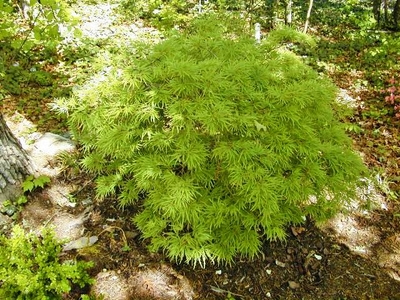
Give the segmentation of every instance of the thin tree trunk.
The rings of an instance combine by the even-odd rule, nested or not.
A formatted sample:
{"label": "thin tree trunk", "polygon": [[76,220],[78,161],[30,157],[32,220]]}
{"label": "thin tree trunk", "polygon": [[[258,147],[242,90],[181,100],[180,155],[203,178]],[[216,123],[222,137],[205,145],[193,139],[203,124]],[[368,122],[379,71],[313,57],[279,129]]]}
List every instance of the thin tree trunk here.
{"label": "thin tree trunk", "polygon": [[5,200],[10,200],[18,195],[21,191],[18,186],[23,180],[26,175],[33,172],[33,168],[27,155],[20,145],[16,138],[12,134],[5,121],[2,115],[0,113],[0,203]]}
{"label": "thin tree trunk", "polygon": [[384,14],[385,21],[384,22],[387,27],[387,24],[389,24],[388,7],[388,2],[387,0],[383,0]]}
{"label": "thin tree trunk", "polygon": [[286,8],[286,25],[291,26],[292,22],[292,0],[288,0]]}
{"label": "thin tree trunk", "polygon": [[279,4],[280,0],[274,0],[273,9],[273,28],[274,28],[278,25],[279,13]]}
{"label": "thin tree trunk", "polygon": [[381,24],[381,8],[382,0],[373,0],[373,11],[374,17],[378,24],[378,28]]}
{"label": "thin tree trunk", "polygon": [[303,33],[307,33],[308,28],[309,24],[309,22],[311,15],[312,8],[313,4],[313,0],[310,0],[309,3],[309,5],[307,13],[306,20]]}
{"label": "thin tree trunk", "polygon": [[393,10],[393,18],[396,31],[400,29],[400,0],[396,0]]}

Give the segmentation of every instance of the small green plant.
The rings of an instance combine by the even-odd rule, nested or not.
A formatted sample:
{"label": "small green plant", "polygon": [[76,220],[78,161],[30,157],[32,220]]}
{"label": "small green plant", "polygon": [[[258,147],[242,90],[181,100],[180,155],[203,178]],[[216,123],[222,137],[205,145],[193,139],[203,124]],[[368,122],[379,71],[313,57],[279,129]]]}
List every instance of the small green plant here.
{"label": "small green plant", "polygon": [[387,175],[386,175],[384,170],[379,170],[379,169],[374,172],[373,181],[374,186],[390,200],[395,201],[399,200],[399,194],[393,190],[390,187],[393,183]]}
{"label": "small green plant", "polygon": [[363,133],[364,130],[363,129],[360,125],[349,122],[344,124],[344,128],[347,132],[356,134],[360,134]]}
{"label": "small green plant", "polygon": [[4,201],[1,206],[1,212],[5,213],[10,216],[17,218],[17,212],[21,211],[22,206],[28,202],[27,194],[38,188],[42,188],[50,182],[50,177],[43,175],[41,175],[35,178],[33,175],[29,175],[22,184],[22,190],[23,194],[17,198],[11,201],[11,200]]}
{"label": "small green plant", "polygon": [[228,294],[225,300],[235,300],[235,298],[231,295],[233,294],[229,293]]}
{"label": "small green plant", "polygon": [[81,158],[81,154],[78,150],[73,152],[64,152],[60,153],[57,157],[57,160],[59,164],[61,174],[62,174],[66,177],[73,178],[77,176],[80,172],[81,170],[79,165],[79,161]]}
{"label": "small green plant", "polygon": [[10,237],[3,235],[0,236],[0,279],[1,283],[0,296],[1,299],[9,299],[24,300],[41,299],[46,300],[61,299],[63,294],[70,291],[72,284],[77,284],[81,287],[94,282],[85,271],[93,265],[91,262],[73,262],[71,261],[61,262],[59,256],[62,250],[62,243],[56,240],[52,231],[47,228],[43,229],[39,237],[33,233],[25,233],[21,227],[15,226]]}
{"label": "small green plant", "polygon": [[79,297],[81,297],[80,300],[104,300],[104,296],[100,295],[101,296],[94,295],[90,295],[84,294]]}
{"label": "small green plant", "polygon": [[41,188],[42,188],[51,181],[49,177],[45,175],[41,175],[35,178],[33,175],[29,175],[22,184],[22,189],[24,193],[29,192],[31,192],[35,189],[40,187]]}
{"label": "small green plant", "polygon": [[[135,47],[135,51],[143,49],[141,53],[126,53],[121,66],[110,72],[108,79],[79,92],[77,104],[70,116],[71,129],[86,151],[81,164],[87,169],[98,174],[97,185],[97,196],[104,198],[117,192],[122,206],[142,204],[141,212],[134,217],[134,222],[151,243],[150,250],[164,249],[173,260],[204,263],[208,259],[230,263],[236,255],[252,257],[259,253],[264,239],[284,239],[286,224],[302,222],[306,214],[318,221],[326,220],[340,209],[341,205],[353,197],[361,175],[365,169],[359,156],[352,151],[351,142],[333,110],[337,90],[333,85],[302,63],[296,55],[268,41],[258,46],[252,37],[244,32],[245,24],[236,22],[227,23],[215,16],[199,17],[184,33],[178,33],[160,44]],[[293,35],[286,30],[281,35],[286,38]]]}

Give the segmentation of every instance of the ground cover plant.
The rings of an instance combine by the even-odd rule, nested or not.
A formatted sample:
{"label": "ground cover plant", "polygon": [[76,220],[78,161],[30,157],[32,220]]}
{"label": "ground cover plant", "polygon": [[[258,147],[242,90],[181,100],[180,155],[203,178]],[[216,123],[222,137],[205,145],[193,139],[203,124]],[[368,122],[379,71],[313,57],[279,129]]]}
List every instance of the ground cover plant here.
{"label": "ground cover plant", "polygon": [[98,196],[105,197],[118,191],[121,206],[143,203],[143,210],[133,219],[145,238],[151,239],[151,250],[165,249],[169,257],[178,261],[203,262],[208,259],[229,262],[238,254],[253,257],[259,252],[264,237],[271,240],[284,239],[287,223],[300,223],[308,215],[317,220],[322,221],[333,215],[341,205],[354,196],[355,187],[364,169],[360,158],[352,151],[350,141],[336,117],[332,108],[336,94],[333,84],[322,78],[293,54],[269,43],[257,47],[252,38],[242,32],[244,27],[230,27],[219,18],[207,17],[197,19],[184,33],[179,33],[153,47],[137,47],[145,50],[127,54],[123,64],[129,67],[113,70],[107,80],[78,94],[80,105],[74,107],[70,118],[71,130],[87,152],[82,164],[88,170],[98,172],[97,187]]}
{"label": "ground cover plant", "polygon": [[40,237],[33,233],[25,233],[21,227],[15,226],[10,237],[3,235],[0,236],[0,280],[1,284],[0,295],[1,299],[16,299],[20,300],[43,299],[62,299],[62,295],[70,291],[72,284],[77,284],[82,287],[93,282],[86,270],[92,266],[92,263],[80,262],[73,261],[67,262],[60,262],[59,256],[62,250],[62,243],[56,240],[53,233],[50,229],[43,229]]}

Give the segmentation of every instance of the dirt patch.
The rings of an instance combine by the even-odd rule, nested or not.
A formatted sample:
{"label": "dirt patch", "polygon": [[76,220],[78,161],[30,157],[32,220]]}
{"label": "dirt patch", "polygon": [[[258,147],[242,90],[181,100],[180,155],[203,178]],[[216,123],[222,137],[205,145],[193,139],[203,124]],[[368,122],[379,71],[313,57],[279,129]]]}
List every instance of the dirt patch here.
{"label": "dirt patch", "polygon": [[24,226],[29,230],[33,230],[39,233],[42,227],[50,226],[54,229],[56,237],[61,240],[72,240],[81,237],[85,232],[84,224],[88,217],[88,208],[85,212],[80,209],[73,212],[68,212],[57,207],[55,207],[51,200],[47,197],[46,193],[38,193],[33,197],[31,197],[29,203],[25,206],[20,215],[20,220]]}
{"label": "dirt patch", "polygon": [[125,278],[124,279],[121,275],[114,271],[104,271],[99,273],[96,277],[96,282],[92,289],[92,292],[97,295],[102,295],[104,298],[104,300],[125,300],[129,299],[131,292],[129,291],[129,287]]}
{"label": "dirt patch", "polygon": [[36,229],[40,230],[40,227],[49,223],[52,219],[55,213],[55,211],[49,198],[44,195],[46,194],[38,194],[33,197],[29,197],[29,202],[24,208],[20,216],[21,221],[25,227]]}
{"label": "dirt patch", "polygon": [[170,266],[162,263],[157,269],[152,268],[152,269],[143,268],[135,273],[129,280],[129,284],[131,285],[133,291],[133,298],[136,299],[141,298],[160,299],[169,300],[167,299],[184,300],[189,300],[194,299],[194,293],[190,283],[187,278],[177,272]]}

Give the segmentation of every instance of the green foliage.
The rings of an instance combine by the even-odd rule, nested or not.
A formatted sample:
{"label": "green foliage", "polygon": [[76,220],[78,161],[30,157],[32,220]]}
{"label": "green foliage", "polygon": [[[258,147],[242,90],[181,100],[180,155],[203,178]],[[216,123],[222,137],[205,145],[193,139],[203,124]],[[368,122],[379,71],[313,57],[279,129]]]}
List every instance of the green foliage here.
{"label": "green foliage", "polygon": [[71,290],[71,283],[77,284],[82,287],[93,282],[85,270],[93,265],[92,263],[80,262],[60,262],[59,258],[62,248],[62,243],[56,241],[51,230],[47,229],[43,230],[40,237],[32,233],[26,234],[20,226],[15,226],[10,238],[3,235],[0,238],[0,277],[1,281],[0,298],[3,299],[29,300],[38,299],[45,300],[62,299],[62,294]]}
{"label": "green foliage", "polygon": [[50,182],[50,177],[43,175],[41,175],[36,178],[32,175],[29,175],[22,184],[22,190],[23,194],[14,200],[10,200],[4,201],[0,207],[0,211],[16,218],[18,217],[17,213],[21,210],[23,205],[27,203],[28,201],[26,194],[31,192],[39,187],[42,188]]}
{"label": "green foliage", "polygon": [[293,53],[270,43],[258,45],[238,27],[211,16],[197,19],[187,30],[156,45],[140,46],[125,55],[122,66],[111,71],[107,79],[79,91],[70,119],[71,129],[86,151],[82,164],[85,168],[100,175],[97,180],[97,189],[99,197],[106,197],[117,192],[122,206],[143,203],[142,211],[133,219],[145,238],[151,239],[151,250],[164,249],[171,258],[180,261],[204,263],[208,259],[230,263],[237,254],[252,257],[259,253],[264,236],[272,240],[285,238],[285,224],[302,222],[304,216],[309,215],[320,222],[333,215],[342,204],[354,196],[355,188],[364,167],[359,157],[352,152],[350,139],[345,135],[343,127],[337,120],[332,108],[336,93],[336,87],[304,64]]}
{"label": "green foliage", "polygon": [[367,31],[360,30],[356,31],[348,29],[346,33],[330,31],[336,35],[328,39],[325,36],[318,40],[317,46],[307,53],[309,55],[307,59],[310,65],[321,71],[326,71],[328,74],[343,77],[345,74],[357,72],[364,75],[354,83],[355,87],[360,89],[373,89],[377,92],[382,91],[384,81],[382,77],[388,77],[399,72],[399,66],[398,62],[400,58],[400,41],[398,33],[391,33],[375,31],[371,30]]}
{"label": "green foliage", "polygon": [[104,296],[100,296],[90,295],[83,294],[83,296],[82,294],[80,300],[104,300]]}
{"label": "green foliage", "polygon": [[356,29],[364,28],[373,29],[376,25],[372,10],[372,5],[366,1],[328,0],[315,0],[314,2],[312,18],[313,18],[313,22],[323,27],[328,31],[330,27],[332,29],[337,27],[358,28]]}
{"label": "green foliage", "polygon": [[[53,57],[62,39],[61,30],[65,33],[69,31],[77,31],[73,28],[77,21],[70,14],[64,0],[48,0],[44,1],[32,0],[11,1],[5,0],[0,0],[0,79],[3,83],[0,87],[0,99],[6,94],[21,94],[26,90],[21,88],[21,84],[32,83],[43,86],[51,86],[53,79],[51,74],[41,69],[43,65],[43,56]],[[32,66],[31,61],[42,60],[42,62],[37,65]]]}
{"label": "green foliage", "polygon": [[[276,15],[283,17],[285,4],[281,3],[278,8],[273,0],[257,0],[253,1],[239,0],[212,0],[206,1],[190,0],[191,1],[182,0],[123,0],[120,6],[123,12],[127,17],[134,17],[143,19],[148,21],[153,25],[161,29],[170,29],[174,27],[184,27],[199,13],[210,12],[226,14],[230,15],[235,14],[240,15],[245,19],[251,23],[259,22],[265,27],[271,27],[273,20]],[[293,10],[297,12],[298,8]]]}
{"label": "green foliage", "polygon": [[42,188],[51,181],[49,177],[45,175],[41,175],[35,178],[33,175],[29,175],[22,184],[22,188],[24,193],[27,192],[32,192],[34,189],[39,187]]}
{"label": "green foliage", "polygon": [[276,45],[287,43],[295,43],[299,44],[308,48],[314,48],[316,45],[316,43],[312,37],[306,34],[297,31],[289,27],[283,26],[277,30],[271,31],[268,35],[268,37],[265,42],[273,47]]}
{"label": "green foliage", "polygon": [[[68,30],[71,30],[75,21],[69,14],[65,4],[59,0],[47,0],[45,1],[31,0],[29,2],[21,1],[17,4],[13,2],[2,0],[0,3],[0,39],[3,45],[7,43],[18,52],[25,52],[30,51],[33,47],[38,46],[49,48],[55,48],[61,39],[59,28],[60,22],[69,22]],[[21,15],[25,15],[25,19],[21,19]]]}
{"label": "green foliage", "polygon": [[183,0],[174,0],[170,1],[160,0],[152,0],[148,1],[144,0],[124,0],[120,4],[123,12],[127,17],[131,16],[144,19],[151,22],[155,26],[159,28],[170,29],[175,26],[184,25],[192,18],[196,8],[197,1],[193,0],[189,1]]}
{"label": "green foliage", "polygon": [[[128,17],[134,17],[144,19],[156,26],[160,28],[165,28],[169,29],[177,25],[179,26],[184,25],[193,18],[193,16],[200,12],[215,12],[232,14],[238,13],[252,24],[257,22],[261,24],[263,28],[275,28],[276,25],[288,24],[289,20],[287,18],[288,10],[288,1],[264,0],[254,0],[250,1],[242,0],[212,0],[204,1],[192,0],[188,1],[184,0],[123,0],[120,4],[124,15]],[[311,17],[313,23],[317,24],[328,30],[337,27],[342,27],[362,29],[369,29],[376,28],[378,24],[373,12],[373,5],[367,1],[323,0],[315,0]],[[303,26],[305,21],[309,3],[309,1],[292,1],[291,6],[291,24],[295,26]],[[382,25],[388,25],[388,20],[385,20]]]}
{"label": "green foliage", "polygon": [[229,292],[225,300],[235,300],[235,299]]}

